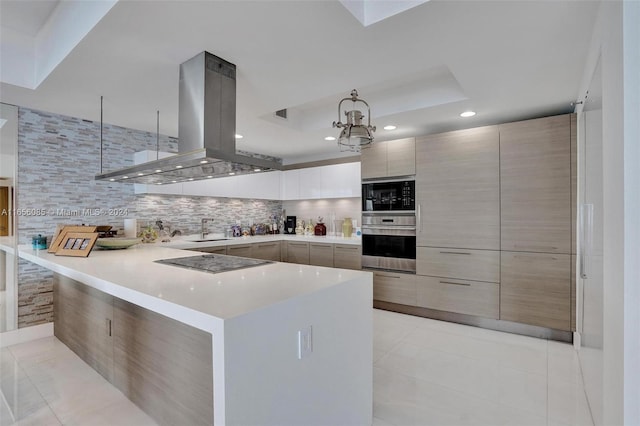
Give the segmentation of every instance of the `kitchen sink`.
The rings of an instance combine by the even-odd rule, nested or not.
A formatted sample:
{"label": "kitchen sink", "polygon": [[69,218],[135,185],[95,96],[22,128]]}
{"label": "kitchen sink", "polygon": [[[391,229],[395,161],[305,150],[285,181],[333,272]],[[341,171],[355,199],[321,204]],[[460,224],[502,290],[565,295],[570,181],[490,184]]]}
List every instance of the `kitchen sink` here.
{"label": "kitchen sink", "polygon": [[228,238],[214,238],[212,239],[207,239],[193,240],[190,242],[208,242],[221,241],[225,241],[230,239]]}

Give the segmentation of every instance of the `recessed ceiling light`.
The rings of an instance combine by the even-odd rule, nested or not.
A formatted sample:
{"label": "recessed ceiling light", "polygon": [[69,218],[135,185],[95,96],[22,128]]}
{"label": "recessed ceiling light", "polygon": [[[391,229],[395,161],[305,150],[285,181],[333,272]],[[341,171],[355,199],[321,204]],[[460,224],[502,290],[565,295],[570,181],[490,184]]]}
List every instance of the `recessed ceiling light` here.
{"label": "recessed ceiling light", "polygon": [[398,127],[394,125],[388,125],[383,127],[384,130],[394,130]]}
{"label": "recessed ceiling light", "polygon": [[160,169],[156,169],[155,172],[158,173],[162,172],[162,170]]}
{"label": "recessed ceiling light", "polygon": [[234,174],[236,173],[232,172],[227,173],[231,176],[236,175]]}
{"label": "recessed ceiling light", "polygon": [[201,159],[200,164],[204,164],[208,163],[208,160],[202,160]]}
{"label": "recessed ceiling light", "polygon": [[255,170],[254,168],[254,172],[259,172],[262,170],[260,168],[256,168]]}
{"label": "recessed ceiling light", "polygon": [[173,180],[172,183],[177,183],[177,181],[175,180]]}
{"label": "recessed ceiling light", "polygon": [[179,169],[183,167],[184,166],[178,165],[174,167],[178,168],[176,169]]}
{"label": "recessed ceiling light", "polygon": [[112,182],[116,180],[112,178],[108,180],[110,180]]}
{"label": "recessed ceiling light", "polygon": [[213,178],[213,176],[207,176],[207,178]]}
{"label": "recessed ceiling light", "polygon": [[467,117],[471,117],[477,114],[475,113],[477,112],[472,111],[466,111],[462,113],[461,112],[460,116],[465,118]]}
{"label": "recessed ceiling light", "polygon": [[192,181],[194,180],[194,178],[190,178],[187,180]]}
{"label": "recessed ceiling light", "polygon": [[123,179],[128,179],[128,176],[123,176]]}
{"label": "recessed ceiling light", "polygon": [[235,134],[235,138],[238,139],[242,139],[243,137],[243,135],[239,134]]}
{"label": "recessed ceiling light", "polygon": [[163,183],[160,182],[156,183],[156,185],[163,185],[161,184]]}
{"label": "recessed ceiling light", "polygon": [[140,176],[144,176],[144,173],[139,173],[136,175]]}
{"label": "recessed ceiling light", "polygon": [[332,136],[328,136],[324,138],[327,141],[332,141],[336,140],[336,138]]}

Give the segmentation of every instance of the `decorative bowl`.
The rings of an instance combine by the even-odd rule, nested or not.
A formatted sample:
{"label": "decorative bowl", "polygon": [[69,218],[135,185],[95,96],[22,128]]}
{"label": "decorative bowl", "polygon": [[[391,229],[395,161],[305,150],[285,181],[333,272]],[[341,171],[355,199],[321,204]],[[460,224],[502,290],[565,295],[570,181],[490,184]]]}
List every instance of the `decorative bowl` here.
{"label": "decorative bowl", "polygon": [[125,249],[129,247],[133,246],[141,242],[141,238],[97,238],[95,245],[100,248],[109,250],[118,249]]}

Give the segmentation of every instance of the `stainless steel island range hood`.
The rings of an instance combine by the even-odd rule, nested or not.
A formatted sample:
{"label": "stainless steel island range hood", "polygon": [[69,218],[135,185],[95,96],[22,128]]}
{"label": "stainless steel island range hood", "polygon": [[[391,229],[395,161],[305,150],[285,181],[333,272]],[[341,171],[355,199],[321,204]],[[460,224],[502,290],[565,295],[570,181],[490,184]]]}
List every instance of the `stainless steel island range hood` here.
{"label": "stainless steel island range hood", "polygon": [[236,109],[236,69],[235,65],[207,52],[202,53],[180,65],[179,100],[179,117],[178,154],[126,168],[96,175],[95,180],[152,184],[175,183],[282,169],[282,165],[276,159],[255,157],[237,153],[235,139]]}

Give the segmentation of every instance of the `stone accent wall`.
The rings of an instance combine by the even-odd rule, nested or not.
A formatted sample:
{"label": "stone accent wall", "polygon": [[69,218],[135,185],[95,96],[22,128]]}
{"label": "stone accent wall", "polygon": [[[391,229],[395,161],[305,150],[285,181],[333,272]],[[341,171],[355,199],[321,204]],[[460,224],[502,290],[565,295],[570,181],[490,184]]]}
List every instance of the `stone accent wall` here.
{"label": "stone accent wall", "polygon": [[173,195],[140,195],[137,200],[136,206],[138,214],[138,222],[154,224],[159,219],[172,230],[177,229],[184,235],[201,233],[201,219],[205,217],[215,219],[206,226],[210,233],[224,233],[225,229],[239,221],[244,225],[252,223],[271,223],[273,215],[280,217],[282,210],[282,202],[270,200],[257,200],[202,197],[188,197]]}
{"label": "stone accent wall", "polygon": [[[209,225],[210,232],[223,232],[224,227],[237,221],[266,221],[270,216],[280,213],[282,207],[279,201],[240,200],[206,197],[188,197],[153,195],[135,195],[133,184],[94,181],[94,176],[100,173],[100,123],[28,109],[19,108],[17,208],[29,210],[37,209],[46,214],[18,217],[18,238],[20,244],[30,244],[32,235],[41,234],[51,236],[57,224],[78,224],[109,225],[122,230],[126,216],[154,222],[159,218],[185,234],[200,232],[201,217],[215,217],[215,222]],[[26,261],[20,261],[18,273],[19,303],[18,328],[53,321],[52,273]],[[103,128],[103,173],[132,165],[134,151],[156,150],[156,134],[105,124]],[[177,152],[177,139],[160,135],[160,151]],[[110,214],[109,210],[125,211],[127,214]],[[102,212],[98,215],[93,214],[98,209]]]}

